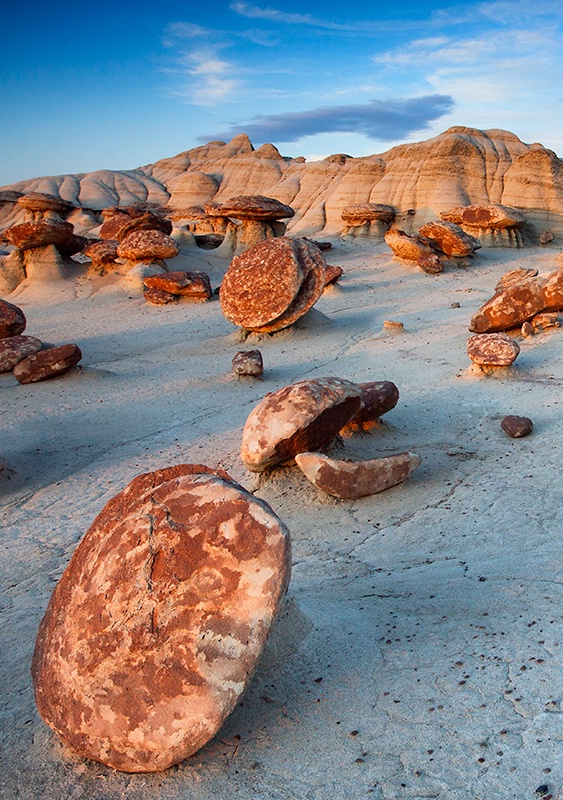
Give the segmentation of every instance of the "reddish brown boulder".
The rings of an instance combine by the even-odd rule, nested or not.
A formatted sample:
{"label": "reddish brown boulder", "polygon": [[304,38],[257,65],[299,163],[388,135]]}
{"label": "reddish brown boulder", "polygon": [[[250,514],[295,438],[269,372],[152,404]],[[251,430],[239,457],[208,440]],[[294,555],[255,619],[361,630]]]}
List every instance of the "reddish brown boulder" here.
{"label": "reddish brown boulder", "polygon": [[327,264],[325,270],[325,287],[331,285],[335,284],[343,275],[344,271],[341,267]]}
{"label": "reddish brown boulder", "polygon": [[459,258],[473,256],[474,252],[482,246],[478,240],[463,231],[460,226],[450,222],[442,221],[432,221],[422,226],[419,230],[420,235],[430,240],[431,244],[448,256]]}
{"label": "reddish brown boulder", "polygon": [[358,413],[361,407],[361,389],[355,384],[340,378],[328,377],[300,381],[268,394],[263,399],[249,414],[243,431],[241,451],[241,459],[251,471],[261,471],[274,465],[292,460],[298,452],[325,449],[345,424]]}
{"label": "reddish brown boulder", "polygon": [[221,204],[213,203],[206,204],[204,208],[206,214],[211,217],[226,217],[234,219],[243,220],[273,221],[293,217],[295,212],[292,208],[273,198],[257,195],[233,197]]}
{"label": "reddish brown boulder", "polygon": [[262,242],[233,259],[222,282],[220,297],[223,314],[232,323],[248,329],[263,326],[279,317],[288,307],[297,295],[303,282],[304,274],[295,240],[285,237],[281,237]]}
{"label": "reddish brown boulder", "polygon": [[418,236],[412,236],[401,230],[395,229],[390,229],[384,235],[385,242],[391,249],[396,257],[401,259],[418,262],[421,259],[435,254],[434,249],[424,240]]}
{"label": "reddish brown boulder", "polygon": [[0,374],[11,370],[20,362],[42,348],[42,342],[35,337],[23,335],[18,335],[0,339]]}
{"label": "reddish brown boulder", "polygon": [[154,305],[164,305],[176,302],[180,299],[179,295],[170,293],[164,290],[154,287],[144,289],[144,296],[147,301],[148,302]]}
{"label": "reddish brown boulder", "polygon": [[520,438],[530,434],[533,429],[533,423],[530,418],[513,415],[507,415],[501,422],[501,427],[507,434],[513,438]]}
{"label": "reddish brown boulder", "polygon": [[72,234],[68,239],[56,246],[59,252],[63,257],[68,258],[83,251],[89,245],[91,240],[86,237],[74,234]]}
{"label": "reddish brown boulder", "polygon": [[123,212],[119,212],[107,213],[111,210],[106,208],[104,216],[106,216],[105,220],[100,229],[99,235],[102,240],[118,240],[118,236],[121,229],[131,221],[131,217],[127,214]]}
{"label": "reddish brown boulder", "polygon": [[516,284],[524,282],[538,275],[538,270],[533,268],[523,268],[519,269],[509,270],[502,275],[495,287],[495,291],[502,291]]}
{"label": "reddish brown boulder", "polygon": [[58,213],[64,213],[68,212],[73,208],[73,204],[60,198],[59,196],[38,192],[29,192],[18,199],[18,204],[25,209],[31,211],[54,211]]}
{"label": "reddish brown boulder", "polygon": [[361,429],[368,430],[374,426],[379,418],[396,406],[399,399],[399,391],[396,385],[390,381],[373,381],[375,382],[359,383],[358,385],[362,393],[362,407],[358,412],[350,421],[347,427],[353,430]]}
{"label": "reddish brown boulder", "polygon": [[94,242],[84,249],[84,254],[90,258],[92,262],[92,269],[100,274],[104,274],[111,264],[115,265],[115,262],[118,257],[117,250],[119,243],[117,240],[108,239]]}
{"label": "reddish brown boulder", "polygon": [[236,353],[232,360],[232,370],[235,375],[239,376],[260,377],[263,373],[263,360],[261,352],[257,349],[246,351],[240,351]]}
{"label": "reddish brown boulder", "polygon": [[563,268],[541,277],[546,280],[542,287],[543,303],[543,311],[556,311],[563,310]]}
{"label": "reddish brown boulder", "polygon": [[38,351],[18,363],[14,368],[14,375],[20,384],[25,384],[39,382],[62,374],[68,371],[78,363],[82,357],[81,349],[75,344],[66,344],[60,346]]}
{"label": "reddish brown boulder", "polygon": [[76,753],[126,772],[153,772],[163,770],[193,754],[214,736],[248,685],[288,585],[291,565],[289,532],[265,502],[254,497],[222,471],[215,472],[202,465],[181,465],[138,476],[106,505],[82,539],[54,591],[38,632],[32,666],[36,701],[41,716]]}
{"label": "reddish brown boulder", "polygon": [[18,307],[4,300],[0,300],[0,339],[17,336],[25,331],[26,323],[26,319],[22,310]]}
{"label": "reddish brown boulder", "polygon": [[171,221],[165,217],[147,211],[139,216],[129,219],[129,221],[120,226],[116,233],[116,237],[119,241],[123,241],[126,236],[133,231],[146,230],[157,230],[167,235],[171,234],[173,227]]}
{"label": "reddish brown boulder", "polygon": [[209,276],[205,272],[195,271],[192,272],[182,271],[172,272],[146,277],[143,281],[148,288],[157,288],[169,293],[196,300],[204,301],[210,299],[212,292]]}
{"label": "reddish brown boulder", "polygon": [[505,333],[492,333],[488,334],[477,334],[468,338],[467,350],[469,357],[473,363],[480,365],[497,367],[510,365],[516,358],[520,352],[520,348],[517,342]]}
{"label": "reddish brown boulder", "polygon": [[298,259],[303,271],[303,281],[296,296],[285,311],[273,321],[263,326],[257,326],[252,329],[259,333],[273,333],[289,327],[305,314],[321,296],[325,286],[326,263],[319,249],[311,242],[304,239],[295,239]]}
{"label": "reddish brown boulder", "polygon": [[306,452],[295,455],[295,460],[298,466],[315,487],[332,496],[342,499],[356,499],[377,493],[403,482],[421,464],[421,458],[416,454],[407,452],[387,457],[356,462],[352,462],[332,459],[320,453],[314,452]]}
{"label": "reddish brown boulder", "polygon": [[489,300],[473,315],[470,325],[470,330],[479,333],[483,333],[507,330],[521,326],[525,321],[529,321],[533,316],[545,308],[545,298],[543,288],[544,281],[539,278],[533,278],[512,284],[505,289],[498,292]]}
{"label": "reddish brown boulder", "polygon": [[174,240],[163,232],[155,230],[141,230],[130,233],[122,240],[117,249],[118,255],[121,257],[131,261],[138,261],[173,258],[178,255],[180,248]]}
{"label": "reddish brown boulder", "polygon": [[42,219],[34,222],[25,222],[8,228],[3,234],[6,240],[19,249],[23,250],[45,246],[49,244],[62,245],[73,237],[73,225],[64,221],[55,219]]}

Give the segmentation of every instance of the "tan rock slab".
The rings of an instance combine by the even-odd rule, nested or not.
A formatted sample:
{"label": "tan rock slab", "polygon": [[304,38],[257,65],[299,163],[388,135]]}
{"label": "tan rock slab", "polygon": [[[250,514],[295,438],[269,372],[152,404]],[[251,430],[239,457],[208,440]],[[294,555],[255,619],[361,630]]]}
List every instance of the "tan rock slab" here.
{"label": "tan rock slab", "polygon": [[476,334],[468,338],[467,350],[469,357],[474,364],[489,366],[507,366],[513,363],[520,352],[520,348],[517,342],[505,333],[490,333],[488,334]]}
{"label": "tan rock slab", "polygon": [[332,459],[318,452],[307,452],[296,455],[295,460],[298,466],[315,487],[334,497],[353,500],[383,491],[404,481],[421,463],[420,455],[408,452],[382,458],[353,462]]}
{"label": "tan rock slab", "polygon": [[4,300],[0,300],[0,339],[16,336],[20,334],[25,330],[26,324],[26,318],[23,311],[17,306]]}
{"label": "tan rock slab", "polygon": [[328,377],[298,381],[266,395],[249,414],[242,434],[241,459],[251,471],[262,471],[274,465],[290,461],[300,452],[325,449],[344,426],[361,409],[361,389],[355,384],[342,378]]}
{"label": "tan rock slab", "polygon": [[73,207],[72,203],[66,201],[55,195],[33,191],[21,196],[18,200],[18,204],[27,210],[34,211],[53,211],[63,213],[70,211]]}
{"label": "tan rock slab", "polygon": [[20,362],[42,348],[42,342],[34,336],[18,335],[5,338],[0,338],[0,373],[9,372]]}
{"label": "tan rock slab", "polygon": [[232,323],[247,329],[252,329],[266,325],[276,319],[287,310],[299,291],[304,279],[304,272],[299,259],[299,250],[294,240],[286,236],[263,241],[233,259],[222,282],[220,297],[223,314]]}
{"label": "tan rock slab", "polygon": [[39,629],[32,666],[36,702],[42,718],[76,753],[126,772],[152,772],[166,769],[200,749],[217,731],[238,702],[252,676],[290,580],[290,532],[265,502],[254,497],[225,473],[200,465],[180,465],[138,476],[103,508],[81,541],[55,589]]}
{"label": "tan rock slab", "polygon": [[295,212],[291,207],[273,198],[257,195],[244,195],[231,198],[221,204],[209,203],[204,206],[205,213],[210,217],[218,216],[241,220],[274,221],[293,217]]}
{"label": "tan rock slab", "polygon": [[525,216],[515,209],[501,204],[493,204],[483,205],[475,204],[463,208],[461,215],[461,225],[479,228],[490,228],[498,230],[510,228],[520,228],[524,226],[526,222]]}
{"label": "tan rock slab", "polygon": [[395,209],[390,205],[366,202],[351,205],[344,207],[341,212],[342,220],[351,225],[360,225],[365,222],[379,220],[390,224],[395,219]]}
{"label": "tan rock slab", "polygon": [[81,349],[75,344],[66,344],[60,346],[38,351],[18,363],[13,370],[14,375],[20,384],[26,384],[38,382],[64,374],[77,364],[82,358]]}

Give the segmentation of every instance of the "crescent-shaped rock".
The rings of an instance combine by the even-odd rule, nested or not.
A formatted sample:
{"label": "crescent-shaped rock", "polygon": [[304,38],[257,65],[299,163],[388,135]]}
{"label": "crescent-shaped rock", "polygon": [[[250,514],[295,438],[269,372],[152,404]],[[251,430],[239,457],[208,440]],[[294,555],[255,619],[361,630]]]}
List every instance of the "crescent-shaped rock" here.
{"label": "crescent-shaped rock", "polygon": [[315,452],[306,452],[295,455],[295,460],[301,470],[314,486],[332,496],[342,499],[356,499],[383,491],[405,480],[421,464],[421,457],[414,453],[406,452],[382,458],[352,462],[332,459],[323,454]]}

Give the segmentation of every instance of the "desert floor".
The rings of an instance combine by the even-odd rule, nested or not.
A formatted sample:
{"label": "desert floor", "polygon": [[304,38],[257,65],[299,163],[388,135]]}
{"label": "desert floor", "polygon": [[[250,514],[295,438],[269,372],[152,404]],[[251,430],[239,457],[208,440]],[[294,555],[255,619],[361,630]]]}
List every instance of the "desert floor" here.
{"label": "desert floor", "polygon": [[[492,378],[473,373],[466,352],[470,315],[489,297],[503,271],[521,267],[555,270],[558,248],[482,249],[469,269],[450,269],[435,277],[391,259],[386,245],[336,241],[326,260],[346,269],[340,284],[327,290],[311,312],[291,330],[245,341],[223,315],[216,295],[209,303],[152,307],[110,279],[34,285],[7,298],[25,310],[28,333],[51,343],[77,342],[84,353],[82,367],[61,378],[25,387],[8,374],[0,375],[2,531],[0,657],[0,794],[1,798],[207,800],[342,800],[440,797],[449,800],[533,798],[535,789],[546,783],[554,798],[563,797],[562,550],[563,331],[557,328],[523,340],[512,374]],[[29,669],[37,628],[51,593],[77,543],[105,502],[141,472],[185,462],[220,466],[270,504],[292,531],[293,569],[287,602],[246,695],[214,739],[197,754],[162,774],[123,774],[71,755],[36,713]],[[358,381],[391,380],[400,388],[400,402],[373,431],[336,442],[331,453],[342,458],[371,458],[411,449],[422,456],[422,464],[403,485],[358,501],[340,501],[318,494],[296,467],[281,468],[262,478],[247,472],[238,456],[243,425],[251,408],[269,391],[303,378],[330,375]],[[262,379],[236,379],[230,362],[237,349],[261,349],[266,369]],[[188,253],[170,263],[170,269],[206,269],[217,287],[226,268],[208,251],[198,251],[199,261]],[[532,417],[535,428],[526,439],[509,439],[499,424],[507,413]],[[384,332],[383,320],[403,321],[404,332]]]}

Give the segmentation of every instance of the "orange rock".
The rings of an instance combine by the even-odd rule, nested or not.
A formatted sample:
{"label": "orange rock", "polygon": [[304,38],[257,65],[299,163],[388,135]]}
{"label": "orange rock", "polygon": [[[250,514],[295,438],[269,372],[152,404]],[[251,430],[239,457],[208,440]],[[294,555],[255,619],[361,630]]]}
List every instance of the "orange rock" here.
{"label": "orange rock", "polygon": [[209,203],[204,206],[205,213],[212,217],[218,216],[241,220],[273,221],[293,217],[295,212],[292,208],[273,198],[257,195],[233,197],[221,204]]}
{"label": "orange rock", "polygon": [[173,258],[178,255],[180,249],[176,242],[169,236],[161,231],[153,230],[141,230],[131,232],[122,240],[117,249],[117,253],[121,257],[131,261],[137,261]]}
{"label": "orange rock", "polygon": [[70,240],[73,235],[73,225],[62,220],[50,219],[42,219],[37,221],[21,223],[13,226],[4,231],[3,236],[12,244],[17,248],[23,250],[40,247],[50,244],[60,245]]}
{"label": "orange rock", "polygon": [[396,406],[399,399],[399,391],[396,385],[390,381],[372,381],[374,382],[359,383],[358,385],[362,393],[362,406],[358,413],[350,420],[351,424],[361,425],[378,419],[383,415]]}
{"label": "orange rock", "polygon": [[407,452],[387,457],[356,462],[351,462],[332,459],[318,452],[304,452],[296,455],[295,459],[298,466],[315,487],[332,496],[344,499],[356,499],[377,493],[403,482],[421,464],[421,458],[416,454]]}
{"label": "orange rock", "polygon": [[544,303],[542,311],[556,311],[563,310],[563,269],[560,269],[545,276],[545,282],[542,288],[543,299]]}
{"label": "orange rock", "polygon": [[20,197],[17,202],[25,209],[32,211],[53,211],[61,213],[68,212],[73,208],[73,204],[62,199],[58,196],[50,194],[32,191]]}
{"label": "orange rock", "polygon": [[487,334],[477,334],[468,338],[467,350],[469,357],[475,364],[487,366],[509,366],[516,358],[520,352],[520,348],[517,342],[505,333],[491,333]]}
{"label": "orange rock", "polygon": [[204,301],[210,299],[212,292],[209,276],[204,272],[196,271],[192,272],[182,271],[172,272],[146,277],[143,281],[148,288],[156,288],[169,293],[190,298],[196,300]]}
{"label": "orange rock", "polygon": [[499,291],[476,312],[471,319],[470,330],[479,333],[483,333],[507,330],[516,327],[520,327],[525,321],[529,321],[533,316],[544,309],[545,305],[543,281],[539,278],[533,278],[510,285],[504,290]]}
{"label": "orange rock", "polygon": [[407,260],[414,261],[436,254],[434,249],[420,237],[416,236],[412,236],[398,229],[390,229],[384,235],[385,242],[391,249],[396,257]]}
{"label": "orange rock", "polygon": [[341,267],[327,264],[325,270],[325,287],[333,284],[337,282],[343,275],[344,271]]}
{"label": "orange rock", "polygon": [[138,476],[105,506],[82,539],[54,591],[38,632],[32,666],[36,702],[42,718],[76,753],[126,772],[153,772],[163,770],[191,755],[211,739],[236,705],[251,678],[288,585],[291,565],[289,532],[265,502],[254,497],[222,471],[215,472],[202,465],[181,465]]}
{"label": "orange rock", "polygon": [[292,460],[297,453],[326,448],[346,423],[357,414],[361,407],[361,388],[352,382],[337,377],[328,377],[300,381],[268,394],[263,399],[249,414],[243,432],[241,448],[241,459],[251,471],[262,471],[274,465]]}
{"label": "orange rock", "polygon": [[145,299],[150,303],[154,305],[165,305],[180,301],[179,295],[171,293],[155,287],[145,289],[144,294]]}
{"label": "orange rock", "polygon": [[121,226],[116,232],[116,237],[119,241],[123,241],[128,234],[134,231],[145,230],[157,230],[169,236],[172,232],[172,223],[169,219],[148,211],[141,215],[130,219]]}
{"label": "orange rock", "polygon": [[481,245],[478,240],[463,231],[460,226],[450,222],[440,221],[432,221],[422,226],[419,230],[419,234],[430,240],[433,245],[447,255],[458,258],[463,257],[472,256]]}

